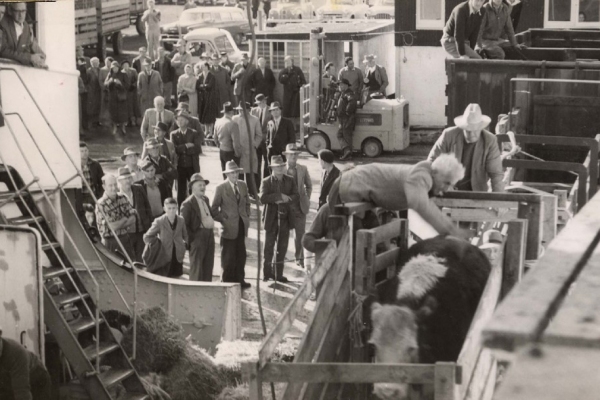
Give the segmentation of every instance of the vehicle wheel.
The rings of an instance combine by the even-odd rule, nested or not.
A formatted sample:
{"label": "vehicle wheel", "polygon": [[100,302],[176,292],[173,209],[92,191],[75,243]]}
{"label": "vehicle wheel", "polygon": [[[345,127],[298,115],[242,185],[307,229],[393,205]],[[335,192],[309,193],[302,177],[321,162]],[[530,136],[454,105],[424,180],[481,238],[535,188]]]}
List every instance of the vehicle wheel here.
{"label": "vehicle wheel", "polygon": [[112,34],[111,41],[112,45],[114,54],[116,55],[120,55],[122,54],[123,46],[123,37],[122,33],[119,31]]}
{"label": "vehicle wheel", "polygon": [[309,135],[305,143],[308,152],[314,156],[316,156],[320,150],[326,149],[330,149],[330,141],[327,135],[322,132],[316,131]]}
{"label": "vehicle wheel", "polygon": [[362,151],[367,157],[374,158],[380,156],[383,150],[383,147],[381,143],[378,139],[372,138],[367,138],[362,144]]}
{"label": "vehicle wheel", "polygon": [[138,15],[135,24],[137,33],[141,36],[145,36],[145,24],[141,21],[142,15]]}

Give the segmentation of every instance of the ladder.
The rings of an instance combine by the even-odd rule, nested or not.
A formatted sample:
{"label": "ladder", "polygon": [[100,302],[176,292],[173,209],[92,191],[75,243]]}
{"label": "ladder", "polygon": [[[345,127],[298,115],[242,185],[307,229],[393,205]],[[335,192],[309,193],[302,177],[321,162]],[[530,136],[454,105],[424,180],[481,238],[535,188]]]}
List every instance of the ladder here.
{"label": "ladder", "polygon": [[[26,184],[18,172],[6,163],[0,146],[0,223],[16,226],[28,226],[39,231],[42,240],[41,249],[48,260],[42,271],[44,291],[44,320],[46,326],[54,337],[84,389],[93,400],[112,400],[116,398],[127,400],[140,400],[149,399],[144,384],[99,308],[100,300],[100,288],[85,258],[61,219],[63,211],[56,209],[50,197],[54,193],[62,195],[61,200],[67,203],[81,228],[85,230],[77,215],[76,209],[65,190],[65,186],[77,177],[81,178],[82,183],[91,193],[91,188],[79,166],[67,151],[65,145],[52,127],[17,70],[10,66],[0,65],[0,73],[14,73],[25,89],[40,115],[44,118],[53,136],[64,152],[65,162],[71,164],[75,174],[61,183],[44,152],[43,145],[39,143],[19,113],[4,113],[4,121],[33,179]],[[21,123],[43,161],[43,165],[32,165],[11,125],[15,123]],[[62,228],[65,244],[70,244],[77,256],[77,260],[72,260],[56,237],[38,205],[39,201],[44,201],[44,206],[52,216],[53,222]],[[101,265],[126,307],[131,312],[130,308],[91,240],[87,237],[96,255],[95,261]],[[134,267],[133,332],[133,359],[136,352],[136,330],[137,272]],[[49,189],[42,186],[36,172],[41,169],[49,170],[56,183]],[[92,293],[84,285],[79,273],[90,274],[93,285]],[[128,262],[134,264],[120,242],[120,247]],[[77,272],[74,262],[85,268],[83,272]]]}

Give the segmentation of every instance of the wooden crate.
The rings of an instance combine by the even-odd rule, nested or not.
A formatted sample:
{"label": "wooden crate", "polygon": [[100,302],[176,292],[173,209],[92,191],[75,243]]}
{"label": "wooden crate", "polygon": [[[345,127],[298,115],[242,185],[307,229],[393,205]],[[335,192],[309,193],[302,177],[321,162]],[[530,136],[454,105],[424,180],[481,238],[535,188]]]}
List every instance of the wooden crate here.
{"label": "wooden crate", "polygon": [[[97,30],[95,0],[76,0],[75,5],[76,9],[75,22],[76,44],[83,46],[97,44],[98,40],[97,35]],[[103,15],[102,19],[103,23],[103,31],[106,36],[124,29],[128,28],[130,23],[130,0],[103,0]]]}

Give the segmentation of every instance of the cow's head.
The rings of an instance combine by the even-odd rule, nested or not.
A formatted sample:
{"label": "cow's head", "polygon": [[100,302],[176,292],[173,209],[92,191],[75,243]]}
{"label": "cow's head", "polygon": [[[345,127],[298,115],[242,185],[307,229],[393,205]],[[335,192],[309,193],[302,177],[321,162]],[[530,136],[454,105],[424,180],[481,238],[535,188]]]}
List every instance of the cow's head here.
{"label": "cow's head", "polygon": [[[399,364],[404,363],[419,363],[418,332],[419,321],[429,316],[436,305],[434,299],[430,297],[421,308],[415,311],[408,307],[395,305],[382,305],[374,302],[371,308],[371,317],[373,329],[369,342],[375,346],[375,362]],[[374,393],[378,398],[386,400],[399,400],[406,399],[408,394],[408,383],[404,381],[390,383],[379,383],[374,385]]]}

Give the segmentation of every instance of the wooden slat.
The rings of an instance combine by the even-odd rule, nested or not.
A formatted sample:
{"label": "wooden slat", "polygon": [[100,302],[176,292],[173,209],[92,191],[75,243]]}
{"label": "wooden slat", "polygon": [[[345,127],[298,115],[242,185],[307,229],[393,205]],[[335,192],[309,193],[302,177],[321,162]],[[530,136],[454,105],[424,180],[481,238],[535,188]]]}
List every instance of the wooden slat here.
{"label": "wooden slat", "polygon": [[600,216],[597,211],[600,207],[600,195],[596,195],[565,227],[553,242],[549,245],[544,254],[538,261],[536,268],[526,274],[520,284],[515,287],[499,306],[493,318],[484,331],[484,338],[487,346],[512,351],[519,345],[538,339],[571,285],[589,258],[600,240]]}
{"label": "wooden slat", "polygon": [[335,242],[331,241],[321,257],[316,262],[316,266],[314,272],[308,276],[303,284],[294,297],[287,306],[274,327],[268,333],[260,347],[259,352],[259,367],[264,366],[273,353],[276,348],[292,325],[298,313],[305,305],[312,292],[324,278],[334,263],[336,258],[336,247]]}
{"label": "wooden slat", "polygon": [[483,209],[492,208],[517,208],[518,202],[517,200],[488,200],[456,199],[449,198],[443,197],[435,197],[433,199],[436,205],[440,207],[457,208]]}
{"label": "wooden slat", "polygon": [[[352,363],[312,363],[308,362],[288,363],[277,363],[269,362],[261,372],[264,381],[279,382],[319,382],[324,383],[329,382],[352,383],[373,383],[382,382],[386,383],[403,382],[414,384],[434,384],[436,365],[430,364],[396,364]],[[448,363],[454,367],[455,375],[459,375],[461,368],[453,363]]]}
{"label": "wooden slat", "polygon": [[551,323],[545,332],[543,338],[544,343],[556,345],[564,345],[580,347],[591,347],[600,348],[600,245],[595,250],[582,271]]}
{"label": "wooden slat", "polygon": [[501,298],[504,298],[510,291],[521,279],[524,271],[526,246],[527,228],[528,221],[524,219],[519,219],[508,222],[508,230],[506,240],[504,255],[503,275],[502,279]]}
{"label": "wooden slat", "polygon": [[[538,203],[542,200],[536,195],[528,194],[501,193],[487,192],[478,192],[456,191],[452,191],[450,192],[446,192],[442,198],[435,198],[435,201],[440,200],[450,199],[450,200],[454,199],[469,200],[475,202],[472,204],[487,204],[486,201],[492,201],[527,202]],[[478,208],[477,206],[473,206]]]}
{"label": "wooden slat", "polygon": [[503,250],[504,244],[492,243],[482,245],[481,248],[486,254],[490,260],[492,268],[477,309],[470,326],[469,331],[457,360],[457,363],[463,367],[463,383],[458,390],[461,399],[464,397],[471,381],[471,378],[481,351],[481,343],[482,331],[492,316],[498,302],[502,283],[503,255]]}
{"label": "wooden slat", "polygon": [[494,398],[498,400],[539,400],[598,399],[600,391],[600,350],[584,349],[558,346],[544,348],[533,353],[528,349],[522,350],[507,372],[505,377]]}
{"label": "wooden slat", "polygon": [[358,295],[368,295],[368,283],[366,252],[366,235],[363,230],[358,230],[356,233],[356,244],[354,272],[354,289]]}
{"label": "wooden slat", "polygon": [[515,219],[517,216],[517,210],[509,210],[500,216],[496,210],[482,209],[476,209],[456,208],[450,209],[444,208],[443,212],[455,221],[469,221],[474,222],[495,221],[506,222]]}
{"label": "wooden slat", "polygon": [[398,261],[401,251],[399,248],[395,248],[375,256],[375,264],[373,270],[373,274],[375,274],[382,270],[387,269],[390,265],[395,265]]}
{"label": "wooden slat", "polygon": [[386,224],[373,229],[374,235],[373,239],[376,244],[401,236],[402,227],[404,223],[402,219],[396,219]]}
{"label": "wooden slat", "polygon": [[371,210],[377,207],[373,203],[361,202],[350,202],[339,205],[335,206],[334,214],[344,215],[348,216],[349,215]]}
{"label": "wooden slat", "polygon": [[[517,216],[522,219],[528,219],[528,224],[527,239],[526,258],[528,260],[534,260],[538,259],[542,243],[541,243],[543,212],[543,203],[521,203],[519,204]],[[541,196],[537,197],[541,200]]]}
{"label": "wooden slat", "polygon": [[454,363],[438,362],[435,366],[434,397],[435,400],[455,400],[456,398],[455,388],[456,376],[456,369]]}
{"label": "wooden slat", "polygon": [[488,349],[483,349],[478,358],[477,364],[473,372],[472,378],[468,386],[464,396],[459,397],[460,399],[471,400],[481,400],[484,394],[489,385],[495,387],[496,379],[495,375],[490,378],[491,374],[495,373],[495,368],[496,362],[490,350]]}

